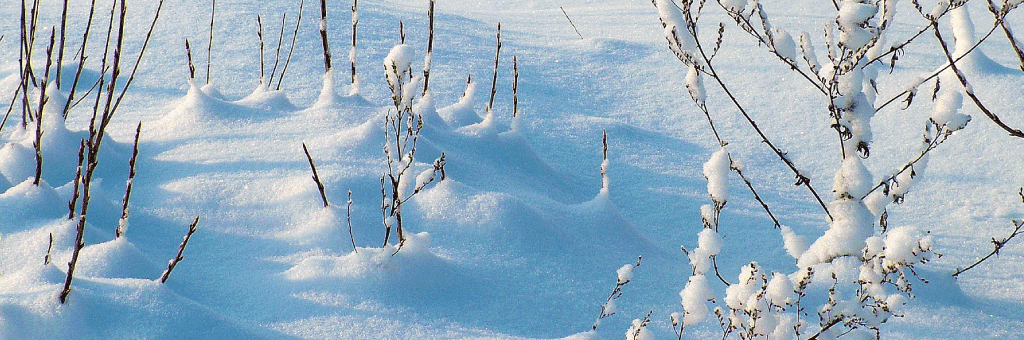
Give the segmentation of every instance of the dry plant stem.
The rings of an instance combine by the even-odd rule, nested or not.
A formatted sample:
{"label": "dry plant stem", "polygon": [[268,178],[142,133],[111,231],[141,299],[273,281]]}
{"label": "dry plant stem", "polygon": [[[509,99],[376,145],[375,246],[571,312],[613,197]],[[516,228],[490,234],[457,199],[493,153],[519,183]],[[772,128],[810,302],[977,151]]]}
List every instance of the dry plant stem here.
{"label": "dry plant stem", "polygon": [[64,0],[62,4],[62,9],[60,31],[60,40],[58,54],[57,58],[56,83],[57,88],[60,89],[62,84],[61,83],[62,66],[64,53],[65,49],[66,29],[67,14],[68,4],[68,0]]}
{"label": "dry plant stem", "polygon": [[[813,77],[798,67],[795,60],[790,60],[784,57],[775,49],[774,44],[770,39],[758,33],[753,29],[748,30],[744,29],[748,34],[757,39],[760,44],[770,47],[769,51],[779,59],[785,63],[794,71],[798,73],[821,93],[827,96],[830,96],[829,92],[821,81],[817,77]],[[735,15],[733,19],[748,27],[755,27],[746,17]],[[706,58],[709,64],[714,57],[714,54]],[[688,32],[697,40],[697,35],[693,32]],[[728,10],[719,1],[719,5],[728,12]],[[717,48],[714,50],[717,52]]]}
{"label": "dry plant stem", "polygon": [[518,81],[519,77],[517,56],[513,56],[513,82],[512,86],[513,96],[513,118],[518,117]]}
{"label": "dry plant stem", "polygon": [[435,14],[434,16],[435,0],[430,0],[428,12],[428,36],[427,55],[423,73],[424,79],[422,95],[426,95],[429,87],[430,71],[430,64],[432,60],[432,53],[434,37],[434,22]]}
{"label": "dry plant stem", "polygon": [[74,219],[75,209],[80,193],[79,188],[82,181],[82,171],[85,154],[84,154],[86,147],[86,140],[83,138],[80,143],[80,148],[78,154],[78,164],[74,180],[72,197],[68,204],[69,211],[68,220]]}
{"label": "dry plant stem", "polygon": [[276,87],[277,90],[280,90],[282,82],[289,65],[294,49],[298,31],[302,20],[302,14],[304,6],[304,0],[300,0],[300,5],[298,17],[293,34],[293,37],[290,45],[288,54],[284,66],[280,75],[278,78],[278,83]]}
{"label": "dry plant stem", "polygon": [[564,8],[560,6],[560,10],[561,10],[568,21],[580,38],[581,38],[582,41],[584,38],[570,18]]}
{"label": "dry plant stem", "polygon": [[908,162],[895,173],[893,175],[889,176],[882,180],[860,198],[858,199],[863,200],[877,189],[884,187],[889,183],[897,178],[901,174],[908,170],[912,170],[914,165],[922,159],[926,155],[944,141],[949,134],[949,132],[944,132],[943,127],[936,124],[936,136],[929,136],[928,144],[914,159]]}
{"label": "dry plant stem", "polygon": [[325,193],[325,188],[321,181],[312,158],[305,144],[306,143],[302,143],[303,149],[313,174],[312,177],[316,184],[322,200],[322,202],[325,208],[329,206],[329,203]]}
{"label": "dry plant stem", "polygon": [[165,283],[173,270],[179,262],[183,260],[183,252],[187,245],[192,235],[196,232],[198,223],[200,219],[200,215],[197,215],[193,222],[190,224],[189,229],[187,233],[179,247],[176,257],[170,261],[169,261],[167,269],[164,271],[159,279],[160,283]]}
{"label": "dry plant stem", "polygon": [[195,68],[192,59],[192,55],[190,45],[188,40],[186,37],[185,41],[185,45],[187,58],[187,62],[189,71],[189,78],[190,80],[195,79]]}
{"label": "dry plant stem", "polygon": [[952,70],[961,84],[964,88],[965,92],[968,96],[983,113],[998,126],[1007,132],[1013,137],[1024,138],[1024,134],[1021,130],[1015,129],[1007,125],[995,114],[984,105],[973,91],[973,87],[968,83],[964,75],[956,65],[949,50],[947,45],[943,39],[938,27],[937,22],[933,21],[932,26],[935,35],[940,44]]}
{"label": "dry plant stem", "polygon": [[266,78],[265,77],[264,47],[263,36],[263,27],[261,17],[260,15],[257,15],[257,19],[258,27],[257,34],[259,45],[260,74],[260,78],[259,79],[262,86]]}
{"label": "dry plant stem", "polygon": [[321,15],[321,19],[320,23],[319,28],[323,50],[324,57],[325,73],[331,70],[331,56],[328,41],[327,28],[326,23],[327,17],[326,0],[320,0]]}
{"label": "dry plant stem", "polygon": [[[992,237],[991,242],[995,248],[990,253],[976,261],[972,264],[962,269],[957,269],[952,275],[954,278],[963,273],[975,267],[995,255],[997,256],[1002,248],[1011,240],[1018,235],[1024,232],[1024,221],[1013,220],[1014,228],[1008,236],[1000,240],[993,239]],[[1018,193],[1024,203],[1024,189],[1020,189]]]}
{"label": "dry plant stem", "polygon": [[[1024,72],[1024,49],[1020,46],[1020,42],[1014,37],[1007,23],[1004,20],[999,23],[1004,33],[1007,38],[1011,48],[1015,53],[1019,62],[1019,67],[1022,72]],[[993,1],[989,0],[989,4],[988,9],[994,16],[998,20],[1000,16],[1005,16],[1012,8],[1006,8],[998,9]]]}
{"label": "dry plant stem", "polygon": [[351,219],[351,210],[353,202],[352,197],[352,191],[348,189],[348,196],[346,212],[346,218],[349,231],[351,244],[355,253],[358,253],[358,249],[355,244],[352,224]]}
{"label": "dry plant stem", "polygon": [[[129,214],[129,204],[133,186],[133,182],[136,172],[136,163],[139,150],[138,146],[142,123],[141,120],[137,126],[136,132],[133,145],[133,152],[129,162],[129,176],[126,185],[126,190],[122,202],[122,209],[120,219],[122,221],[127,221]],[[119,238],[123,236],[125,232],[124,228],[127,223],[119,223],[119,224],[115,231],[115,237]]]}
{"label": "dry plant stem", "polygon": [[[615,312],[608,312],[607,309],[608,305],[614,300],[622,296],[622,288],[627,284],[631,282],[630,280],[620,281],[617,280],[616,284],[612,291],[608,297],[605,303],[601,305],[601,310],[599,315],[595,322],[592,326],[592,330],[596,330],[600,323],[600,320],[611,316],[615,314]],[[641,266],[642,256],[638,256],[638,260],[633,266],[634,268]]]}
{"label": "dry plant stem", "polygon": [[213,0],[212,3],[210,21],[210,25],[208,45],[206,76],[206,83],[209,84],[210,82],[211,71],[212,55],[212,49],[214,37],[214,28],[216,8],[216,0]]}
{"label": "dry plant stem", "polygon": [[[756,190],[749,179],[745,176],[742,170],[734,165],[735,164],[730,153],[729,157],[730,169],[733,170],[741,178],[756,200],[762,207],[772,220],[776,229],[780,228],[781,224],[768,205],[761,197]],[[714,135],[720,146],[725,147],[728,143],[721,138],[718,132],[709,112],[705,104],[698,103],[698,106],[705,116]]]}
{"label": "dry plant stem", "polygon": [[704,50],[699,39],[694,38],[698,49],[704,61],[709,75],[716,81],[749,124],[754,130],[765,144],[777,155],[796,176],[797,180],[796,185],[803,185],[808,189],[831,220],[832,217],[826,205],[820,196],[810,184],[810,179],[802,174],[786,156],[786,154],[779,149],[770,141],[757,124],[738,101],[715,70],[710,60]]}
{"label": "dry plant stem", "polygon": [[133,82],[137,71],[147,48],[158,21],[164,2],[164,0],[160,0],[152,22],[138,56],[135,62],[131,72],[121,92],[118,96],[116,102],[111,110],[111,114],[118,108],[126,92]]}
{"label": "dry plant stem", "polygon": [[[351,79],[351,84],[354,84],[356,81],[356,61],[355,59],[357,30],[359,21],[358,17],[357,6],[358,0],[353,0],[353,3],[351,7],[352,17],[352,33],[351,46],[350,61],[351,73],[350,71]],[[433,1],[431,1],[431,9],[433,9]]]}
{"label": "dry plant stem", "polygon": [[[1000,17],[990,30],[969,49],[962,55],[954,59],[957,62],[964,58],[972,52],[993,34],[996,28],[998,28],[1002,19]],[[874,109],[876,112],[880,111],[887,106],[905,95],[910,94],[910,90],[905,90],[892,97],[881,105]],[[922,83],[926,82],[937,77],[954,63],[949,63],[940,68],[927,77],[919,81]],[[914,97],[912,96],[904,100],[909,105],[909,101]],[[929,24],[926,29],[931,27]]]}
{"label": "dry plant stem", "polygon": [[283,13],[281,23],[279,37],[275,57],[275,61],[274,66],[272,70],[270,78],[266,83],[268,88],[272,84],[278,68],[280,59],[280,54],[283,41],[283,35],[285,30],[285,26],[287,13]]}
{"label": "dry plant stem", "polygon": [[490,113],[493,109],[493,104],[496,92],[496,82],[499,63],[499,59],[501,47],[501,26],[500,21],[497,25],[497,30],[496,41],[497,39],[496,51],[494,61],[494,68],[493,72],[492,83],[489,100],[486,110]]}
{"label": "dry plant stem", "polygon": [[[74,99],[77,88],[84,65],[87,58],[86,53],[86,48],[91,27],[95,12],[95,4],[96,0],[92,0],[91,2],[89,14],[83,36],[81,45],[78,52],[79,60],[75,75],[69,92],[68,99],[65,104],[62,114],[64,119],[66,119],[72,106],[71,104]],[[83,98],[88,97],[88,93],[86,93]]]}
{"label": "dry plant stem", "polygon": [[47,252],[44,258],[44,265],[49,265],[51,262],[51,254],[53,246],[53,233],[49,233],[49,243],[48,247]]}
{"label": "dry plant stem", "polygon": [[34,145],[36,154],[36,165],[35,176],[33,184],[37,186],[40,184],[42,172],[43,160],[42,151],[43,117],[44,113],[43,110],[48,100],[46,93],[46,88],[48,84],[49,75],[52,62],[52,52],[55,40],[55,28],[51,32],[50,42],[47,48],[47,60],[45,68],[44,77],[41,84],[38,104],[38,108],[36,112],[36,129]]}

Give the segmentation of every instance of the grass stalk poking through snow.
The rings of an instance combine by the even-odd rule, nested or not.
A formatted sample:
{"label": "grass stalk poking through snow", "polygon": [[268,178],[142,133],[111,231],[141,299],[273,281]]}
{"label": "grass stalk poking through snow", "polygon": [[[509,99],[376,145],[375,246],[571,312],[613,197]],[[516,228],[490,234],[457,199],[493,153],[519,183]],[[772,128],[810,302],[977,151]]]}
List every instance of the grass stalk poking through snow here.
{"label": "grass stalk poking through snow", "polygon": [[[353,0],[353,3],[351,7],[352,26],[351,47],[349,55],[351,72],[350,73],[352,86],[357,84],[356,62],[357,32],[359,20],[358,13],[358,0]],[[432,0],[431,4],[433,4]]]}
{"label": "grass stalk poking through snow", "polygon": [[351,210],[353,202],[352,197],[352,191],[348,189],[348,195],[346,211],[346,217],[351,244],[354,252],[358,253],[358,249],[355,244],[352,224],[351,219]]}
{"label": "grass stalk poking through snow", "polygon": [[257,23],[258,25],[257,30],[257,34],[259,45],[260,78],[259,76],[259,80],[262,87],[266,81],[265,72],[264,49],[263,28],[261,16],[257,14]]}
{"label": "grass stalk poking through snow", "polygon": [[422,95],[426,95],[429,90],[430,70],[432,59],[432,55],[434,36],[435,0],[430,0],[428,14],[428,40],[426,57],[424,62],[423,79],[423,90]]}
{"label": "grass stalk poking through snow", "polygon": [[311,156],[305,143],[302,143],[303,149],[304,152],[312,171],[312,177],[316,184],[322,200],[322,202],[325,208],[329,206],[329,202],[325,193],[325,188],[321,181],[319,176],[314,162]]}
{"label": "grass stalk poking through snow", "polygon": [[304,0],[301,0],[299,10],[298,16],[294,30],[288,54],[285,61],[282,71],[278,79],[278,83],[276,86],[276,90],[280,90],[282,82],[289,65],[294,49],[298,31],[302,20],[302,14],[304,7]]}
{"label": "grass stalk poking through snow", "polygon": [[177,265],[180,262],[184,259],[183,252],[187,245],[190,239],[197,229],[197,225],[200,219],[198,214],[190,225],[187,233],[184,237],[182,242],[179,247],[176,257],[168,262],[168,266],[159,279],[160,283],[165,283],[173,270]]}
{"label": "grass stalk poking through snow", "polygon": [[36,154],[36,167],[35,176],[33,184],[37,186],[40,184],[42,172],[43,160],[42,152],[43,120],[43,110],[48,100],[46,93],[46,88],[48,84],[49,75],[52,63],[52,55],[55,39],[55,29],[51,29],[51,33],[50,42],[47,48],[47,60],[44,74],[44,78],[39,89],[39,93],[38,108],[36,112],[36,127],[35,140],[33,144]]}
{"label": "grass stalk poking through snow", "polygon": [[212,49],[214,37],[214,29],[216,10],[216,0],[212,1],[209,29],[209,34],[206,69],[206,83],[209,84],[211,75],[212,53]]}
{"label": "grass stalk poking through snow", "polygon": [[138,145],[139,141],[139,137],[141,132],[142,122],[140,121],[137,126],[133,146],[133,152],[129,162],[129,176],[127,180],[125,194],[122,201],[122,210],[118,226],[115,231],[115,237],[119,238],[123,236],[128,225],[129,209],[129,204],[133,186],[133,182],[136,172],[136,162],[139,151]]}
{"label": "grass stalk poking through snow", "polygon": [[189,41],[186,37],[185,44],[187,61],[189,72],[189,79],[191,80],[195,79],[195,70]]}
{"label": "grass stalk poking through snow", "polygon": [[493,72],[492,83],[489,100],[487,105],[486,110],[489,114],[493,112],[493,104],[496,92],[496,84],[499,61],[501,46],[501,26],[500,21],[497,25],[496,44],[496,50],[494,60],[494,65]]}
{"label": "grass stalk poking through snow", "polygon": [[325,73],[330,71],[332,68],[331,58],[331,54],[328,41],[327,22],[327,15],[326,0],[321,0],[320,2],[321,14],[319,26],[319,30],[320,34],[324,57]]}
{"label": "grass stalk poking through snow", "polygon": [[[88,17],[83,35],[82,42],[78,52],[79,59],[75,74],[70,88],[68,91],[68,97],[65,103],[62,114],[64,119],[66,119],[70,111],[75,95],[82,71],[83,71],[86,59],[87,59],[86,52],[87,43],[89,39],[91,28],[95,12],[95,6],[96,0],[92,0],[91,3]],[[83,98],[88,96],[87,92],[83,97]]]}
{"label": "grass stalk poking through snow", "polygon": [[276,49],[274,66],[273,66],[270,78],[267,82],[265,86],[269,88],[273,82],[275,75],[276,75],[280,60],[281,49],[283,42],[287,13],[283,13],[282,16],[280,29],[277,47]]}

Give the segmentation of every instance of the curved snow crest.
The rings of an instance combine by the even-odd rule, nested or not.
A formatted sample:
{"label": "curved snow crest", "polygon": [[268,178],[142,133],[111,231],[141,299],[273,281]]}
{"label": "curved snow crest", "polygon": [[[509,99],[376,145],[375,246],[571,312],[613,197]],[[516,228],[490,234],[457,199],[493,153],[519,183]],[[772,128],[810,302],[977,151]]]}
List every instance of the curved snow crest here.
{"label": "curved snow crest", "polygon": [[353,106],[366,107],[372,106],[367,100],[357,93],[344,96],[338,94],[334,77],[334,69],[324,72],[323,79],[323,85],[316,101],[307,111],[315,115],[330,118],[337,118],[337,110]]}
{"label": "curved snow crest", "polygon": [[[281,336],[232,319],[177,294],[164,284],[149,279],[101,279],[76,276],[72,292],[66,304],[60,304],[57,297],[62,288],[64,273],[52,264],[33,266],[18,274],[20,279],[30,278],[43,282],[35,285],[33,291],[20,294],[7,294],[0,298],[5,306],[0,312],[0,339],[55,339],[64,338],[87,339],[132,338],[161,339],[258,339],[281,338]],[[118,320],[115,322],[95,322],[90,320]]]}
{"label": "curved snow crest", "polygon": [[14,228],[18,230],[22,229],[8,223],[13,223],[17,224],[29,220],[54,218],[66,214],[67,210],[66,206],[67,202],[58,195],[57,191],[44,180],[38,185],[33,185],[33,178],[28,178],[0,194],[0,211],[4,212],[3,218],[0,222],[0,227],[7,226],[2,229]]}
{"label": "curved snow crest", "polygon": [[163,270],[151,261],[133,244],[124,237],[120,237],[103,243],[88,245],[82,249],[75,273],[77,277],[114,278],[131,278],[146,279],[158,277]]}
{"label": "curved snow crest", "polygon": [[430,252],[431,238],[430,233],[423,232],[409,235],[401,250],[390,244],[382,248],[361,247],[357,250],[341,256],[331,255],[312,255],[301,260],[295,265],[282,273],[285,279],[295,281],[335,278],[361,280],[367,279],[376,280],[388,280],[395,277],[409,279],[442,282],[445,278],[444,273],[452,270],[446,260]]}
{"label": "curved snow crest", "polygon": [[[297,111],[297,107],[290,102],[284,90],[273,90],[261,84],[256,87],[249,95],[235,102],[237,104],[269,111],[286,112]],[[216,98],[219,92],[215,92],[216,88],[207,89],[207,85],[200,88],[209,96]]]}

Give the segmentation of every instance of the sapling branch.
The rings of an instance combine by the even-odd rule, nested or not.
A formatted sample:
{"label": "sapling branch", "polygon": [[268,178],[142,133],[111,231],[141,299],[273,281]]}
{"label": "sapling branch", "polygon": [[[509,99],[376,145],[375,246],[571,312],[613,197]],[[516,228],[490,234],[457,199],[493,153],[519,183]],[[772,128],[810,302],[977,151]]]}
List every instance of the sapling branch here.
{"label": "sapling branch", "polygon": [[56,63],[58,66],[56,72],[56,85],[59,90],[62,84],[61,83],[62,66],[65,48],[66,29],[67,19],[68,0],[64,0],[62,3],[62,9],[60,29],[60,36],[59,49]]}
{"label": "sapling branch", "polygon": [[325,208],[329,206],[329,203],[325,193],[325,188],[321,181],[316,168],[313,160],[305,144],[306,143],[302,143],[303,149],[313,174],[312,177],[316,184],[322,200],[322,202]]}
{"label": "sapling branch", "polygon": [[212,49],[214,37],[214,28],[216,9],[216,0],[212,0],[211,12],[209,28],[208,52],[207,54],[206,83],[209,84],[210,82],[211,71],[212,57]]}
{"label": "sapling branch", "polygon": [[[78,52],[79,60],[71,87],[68,92],[68,98],[64,106],[62,113],[63,118],[66,119],[72,106],[79,81],[87,58],[86,53],[86,48],[91,29],[91,25],[94,17],[96,0],[92,0],[91,2],[89,14],[83,35],[82,42]],[[86,93],[83,98],[88,97],[88,93]]]}
{"label": "sapling branch", "polygon": [[165,283],[169,277],[169,276],[178,263],[183,260],[183,252],[187,245],[192,235],[196,232],[198,223],[200,219],[200,215],[197,215],[193,222],[190,224],[189,229],[187,233],[184,237],[182,242],[179,247],[176,257],[168,262],[168,267],[162,274],[159,280],[161,284]]}
{"label": "sapling branch", "polygon": [[35,150],[36,164],[35,175],[33,184],[37,186],[40,185],[41,179],[43,162],[42,149],[43,124],[44,107],[48,100],[46,93],[52,61],[52,55],[55,39],[55,29],[51,29],[51,33],[50,42],[47,48],[47,60],[45,68],[44,78],[41,83],[38,104],[38,108],[36,112],[36,127],[35,140],[33,144]]}

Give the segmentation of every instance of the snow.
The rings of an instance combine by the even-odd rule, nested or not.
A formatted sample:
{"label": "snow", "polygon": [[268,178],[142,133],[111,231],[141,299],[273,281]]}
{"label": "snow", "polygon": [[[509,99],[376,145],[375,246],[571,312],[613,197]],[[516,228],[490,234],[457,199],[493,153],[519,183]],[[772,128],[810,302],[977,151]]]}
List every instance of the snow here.
{"label": "snow", "polygon": [[[705,3],[698,32],[704,49],[711,52],[718,21],[727,24],[722,46],[710,64],[771,141],[821,195],[831,218],[738,112],[702,60],[683,65],[666,45],[665,37],[678,38],[679,52],[701,59],[681,11],[671,2],[496,0],[438,2],[434,52],[426,59],[427,1],[393,0],[360,4],[359,52],[349,48],[350,3],[330,2],[326,23],[307,7],[287,75],[280,90],[259,84],[254,15],[297,12],[297,1],[218,1],[211,83],[188,79],[182,40],[189,37],[198,69],[203,69],[209,2],[168,1],[133,85],[109,127],[99,157],[81,253],[67,304],[59,304],[79,221],[67,218],[79,145],[87,133],[95,92],[59,120],[67,89],[50,84],[44,118],[42,182],[35,186],[34,122],[22,126],[19,102],[0,133],[0,339],[675,339],[672,322],[684,326],[683,339],[721,339],[716,312],[773,340],[813,334],[835,272],[840,293],[830,311],[868,314],[852,292],[860,289],[896,314],[879,327],[882,339],[1015,338],[1024,327],[1023,240],[1013,239],[994,257],[955,279],[948,274],[986,255],[1024,210],[1019,198],[1024,147],[981,114],[949,71],[933,101],[931,74],[946,64],[930,31],[904,49],[891,74],[887,65],[847,65],[830,61],[869,43],[883,20],[889,26],[868,55],[883,54],[927,24],[908,1],[842,1],[838,12],[826,1],[720,1],[743,18],[760,6],[771,13],[771,46],[759,45],[717,3]],[[385,224],[379,178],[384,172],[384,116],[394,111],[387,81],[402,78],[401,100],[425,120],[404,190],[424,189],[402,205],[405,244],[383,245]],[[1006,39],[998,31],[959,63],[980,99],[1009,125],[1020,129],[1023,81]],[[958,56],[992,28],[985,2],[973,1],[941,18],[940,29]],[[18,20],[0,21],[0,108],[5,109],[18,84]],[[129,1],[123,62],[134,59],[157,2]],[[318,26],[330,29],[331,45],[357,62],[359,78],[350,86],[347,65],[324,73]],[[129,219],[119,220],[134,127],[144,122]],[[927,146],[921,139],[929,120],[946,125],[949,139],[905,171],[897,172]],[[102,42],[91,39],[77,99],[101,76]],[[501,21],[503,42],[494,107],[484,116],[494,58],[494,24]],[[771,47],[814,79],[837,80],[834,103],[772,54]],[[167,283],[158,281],[196,214],[203,219]],[[614,283],[630,282],[596,331],[590,326]],[[89,3],[73,0],[68,27],[77,33],[85,24]],[[59,24],[60,1],[42,1],[40,28]],[[331,205],[325,208],[300,144],[306,142]],[[519,115],[512,121],[512,55],[519,56]],[[827,105],[843,109],[839,122],[853,134],[841,148]],[[740,169],[782,225],[775,225],[731,167]],[[901,97],[877,113],[872,109],[907,88],[919,95],[904,111]],[[809,279],[799,326],[793,307],[804,279]],[[21,10],[14,1],[0,3],[0,14],[17,19]],[[727,147],[720,146],[698,104],[706,107]],[[443,152],[446,156],[445,181],[429,164]],[[108,20],[110,0],[97,1],[97,22]],[[430,67],[430,92],[422,93],[419,67]],[[66,57],[62,78],[69,84],[77,61]],[[600,132],[609,134],[609,159],[601,160]],[[1009,28],[1022,32],[1020,12],[1007,16]],[[896,176],[889,186],[860,199],[887,176]],[[886,279],[912,287],[912,297],[896,290]],[[616,185],[610,191],[598,170],[604,168]],[[43,65],[42,42],[36,41],[36,66]],[[398,40],[397,22],[405,23],[406,44]],[[82,35],[68,35],[71,56]],[[870,144],[870,156],[857,152],[860,141]],[[857,329],[841,338],[873,337]],[[120,223],[129,227],[122,238],[113,237]],[[398,74],[388,74],[383,65],[399,65]],[[879,223],[883,210],[888,218],[885,232]],[[640,254],[644,270],[630,266]]]}

